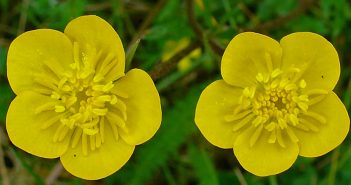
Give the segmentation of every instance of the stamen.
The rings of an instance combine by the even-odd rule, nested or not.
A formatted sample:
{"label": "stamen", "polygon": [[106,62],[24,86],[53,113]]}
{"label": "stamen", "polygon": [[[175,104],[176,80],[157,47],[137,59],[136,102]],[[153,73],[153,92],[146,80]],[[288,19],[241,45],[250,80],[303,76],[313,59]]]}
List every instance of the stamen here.
{"label": "stamen", "polygon": [[84,156],[87,156],[88,152],[88,146],[86,145],[88,145],[87,141],[88,143],[87,135],[83,133],[82,136],[82,151]]}
{"label": "stamen", "polygon": [[251,110],[248,110],[241,112],[237,114],[233,114],[225,116],[224,118],[226,122],[230,122],[242,119],[243,118],[248,115],[248,114],[252,112]]}
{"label": "stamen", "polygon": [[327,97],[324,95],[320,95],[318,96],[317,96],[309,100],[308,103],[309,106],[319,103]]}
{"label": "stamen", "polygon": [[64,126],[63,129],[62,129],[58,139],[59,142],[63,140],[68,134],[70,130],[69,129],[67,126]]}
{"label": "stamen", "polygon": [[100,129],[101,143],[104,143],[104,119],[105,121],[104,117],[101,117],[100,122],[100,128],[98,129]]}
{"label": "stamen", "polygon": [[95,135],[91,135],[89,136],[90,144],[90,148],[93,152],[94,151],[96,146],[96,142],[95,139],[96,139]]}
{"label": "stamen", "polygon": [[307,111],[309,112],[305,112],[304,115],[308,116],[318,121],[318,122],[322,124],[326,124],[327,121],[326,118],[319,114],[311,111]]}
{"label": "stamen", "polygon": [[281,134],[281,130],[280,129],[276,129],[276,134],[278,143],[281,147],[285,148],[286,146],[283,139]]}
{"label": "stamen", "polygon": [[271,133],[268,140],[269,141],[267,142],[272,144],[276,142],[276,129],[274,129]]}
{"label": "stamen", "polygon": [[52,117],[44,122],[42,126],[39,128],[42,130],[46,129],[53,125],[55,123],[57,123],[64,114],[59,114],[57,115]]}
{"label": "stamen", "polygon": [[235,124],[234,125],[232,130],[234,131],[232,132],[235,132],[242,128],[243,127],[249,122],[250,122],[255,115],[253,114],[249,114],[248,116],[243,119],[239,122]]}
{"label": "stamen", "polygon": [[59,138],[59,136],[64,128],[65,127],[64,124],[60,124],[58,128],[57,128],[53,138],[53,142],[57,142]]}
{"label": "stamen", "polygon": [[286,129],[288,135],[292,142],[293,141],[295,143],[299,141],[299,140],[292,130],[288,127]]}
{"label": "stamen", "polygon": [[81,130],[83,129],[77,128],[76,128],[74,132],[73,137],[71,143],[72,148],[75,148],[77,145],[81,137],[83,131]]}
{"label": "stamen", "polygon": [[262,124],[257,128],[256,129],[250,139],[250,147],[253,147],[256,142],[261,134],[263,128],[263,124]]}
{"label": "stamen", "polygon": [[108,121],[108,122],[112,129],[114,138],[115,138],[115,141],[118,141],[119,137],[118,129],[116,125],[112,123],[110,122],[112,121]]}
{"label": "stamen", "polygon": [[300,118],[299,121],[308,128],[312,131],[314,132],[318,132],[319,130],[319,128],[317,127],[312,123],[302,118]]}
{"label": "stamen", "polygon": [[100,133],[97,133],[95,136],[96,140],[95,138],[96,144],[96,148],[100,148],[102,141],[101,142],[101,137]]}
{"label": "stamen", "polygon": [[273,65],[272,60],[270,53],[266,52],[264,52],[264,56],[267,66],[268,72],[271,73],[273,69]]}
{"label": "stamen", "polygon": [[34,114],[38,114],[45,111],[55,110],[55,108],[56,102],[48,102],[46,103],[42,105],[41,105],[34,110]]}
{"label": "stamen", "polygon": [[55,112],[56,112],[60,113],[65,111],[66,110],[64,106],[60,105],[55,105]]}
{"label": "stamen", "polygon": [[309,96],[316,95],[327,95],[328,93],[328,91],[323,89],[312,89],[314,90],[310,90],[305,93],[305,94]]}

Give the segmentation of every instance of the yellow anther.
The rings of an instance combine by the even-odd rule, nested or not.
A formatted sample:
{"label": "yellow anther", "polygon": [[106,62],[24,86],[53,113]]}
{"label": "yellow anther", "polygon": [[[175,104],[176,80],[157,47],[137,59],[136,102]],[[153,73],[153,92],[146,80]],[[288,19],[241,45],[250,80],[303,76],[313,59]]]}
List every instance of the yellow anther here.
{"label": "yellow anther", "polygon": [[308,104],[307,103],[299,102],[297,103],[298,107],[301,107],[299,108],[305,112],[308,110]]}
{"label": "yellow anther", "polygon": [[63,85],[67,82],[68,79],[65,77],[64,77],[59,81],[58,86],[59,87],[57,88],[62,89]]}
{"label": "yellow anther", "polygon": [[111,96],[109,95],[102,95],[97,97],[96,96],[96,101],[106,102],[111,101]]}
{"label": "yellow anther", "polygon": [[92,109],[92,112],[97,115],[99,116],[103,116],[107,114],[106,113],[108,112],[108,109],[106,108],[101,109],[97,108],[93,108],[95,109]]}
{"label": "yellow anther", "polygon": [[56,99],[60,99],[61,97],[62,96],[58,93],[54,91],[53,91],[50,97]]}
{"label": "yellow anther", "polygon": [[277,80],[275,80],[272,82],[270,87],[273,89],[275,89],[279,84],[279,80],[275,79]]}
{"label": "yellow anther", "polygon": [[63,85],[62,90],[66,92],[72,91],[73,89],[71,86],[67,85]]}
{"label": "yellow anther", "polygon": [[289,80],[287,78],[283,78],[280,82],[279,87],[283,88],[284,87],[289,83]]}
{"label": "yellow anther", "polygon": [[263,123],[263,117],[261,116],[257,116],[253,121],[252,123],[254,127],[256,127],[261,124]]}
{"label": "yellow anther", "polygon": [[286,85],[284,89],[288,91],[297,89],[296,85],[293,83],[289,83],[291,84]]}
{"label": "yellow anther", "polygon": [[250,94],[250,90],[247,86],[245,89],[244,87],[243,94],[245,97],[250,97],[251,93]]}
{"label": "yellow anther", "polygon": [[98,74],[94,76],[93,81],[94,82],[96,83],[102,81],[104,78],[102,75]]}
{"label": "yellow anther", "polygon": [[289,119],[291,123],[295,126],[299,123],[298,120],[297,116],[294,114],[289,114]]}
{"label": "yellow anther", "polygon": [[98,133],[98,129],[96,128],[83,128],[83,133],[87,135],[91,135],[89,136],[94,135],[97,133]]}
{"label": "yellow anther", "polygon": [[273,79],[277,77],[283,73],[280,69],[275,69],[271,74],[271,78]]}
{"label": "yellow anther", "polygon": [[64,106],[60,105],[55,105],[55,112],[64,112],[66,110]]}
{"label": "yellow anther", "polygon": [[256,76],[256,80],[259,82],[263,82],[264,80],[263,74],[262,73],[258,73]]}
{"label": "yellow anther", "polygon": [[114,86],[114,85],[110,80],[110,82],[103,86],[103,91],[106,92],[110,91]]}
{"label": "yellow anther", "polygon": [[286,121],[282,118],[278,118],[278,124],[281,129],[283,129],[287,127],[287,125]]}
{"label": "yellow anther", "polygon": [[111,96],[110,104],[112,104],[112,105],[117,103],[118,100],[116,96],[114,95]]}
{"label": "yellow anther", "polygon": [[299,83],[299,87],[303,89],[306,87],[306,81],[302,79]]}
{"label": "yellow anther", "polygon": [[104,85],[93,85],[92,88],[93,90],[98,91],[103,91]]}
{"label": "yellow anther", "polygon": [[66,105],[66,107],[70,107],[76,103],[77,101],[77,97],[76,96],[73,96],[69,97],[65,103]]}
{"label": "yellow anther", "polygon": [[270,122],[269,124],[265,126],[265,129],[269,131],[271,131],[275,130],[276,127],[276,123],[274,122]]}

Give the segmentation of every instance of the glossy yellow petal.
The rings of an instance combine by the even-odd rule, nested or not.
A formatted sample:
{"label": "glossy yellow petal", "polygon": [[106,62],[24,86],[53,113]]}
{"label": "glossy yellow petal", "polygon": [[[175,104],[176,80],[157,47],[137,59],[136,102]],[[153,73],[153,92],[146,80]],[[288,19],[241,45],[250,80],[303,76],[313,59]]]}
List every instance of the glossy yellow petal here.
{"label": "glossy yellow petal", "polygon": [[10,45],[7,58],[7,73],[10,85],[15,93],[18,94],[22,91],[27,90],[32,90],[35,78],[45,78],[50,77],[57,80],[57,75],[60,75],[69,64],[73,62],[72,55],[72,44],[66,35],[58,31],[47,29],[38,29],[40,30],[29,31],[24,33],[16,38]]}
{"label": "glossy yellow petal", "polygon": [[325,124],[320,123],[313,118],[304,116],[306,117],[303,118],[307,119],[320,130],[316,132],[307,132],[299,130],[294,131],[299,139],[300,153],[301,156],[310,157],[315,157],[320,156],[330,151],[338,146],[345,138],[349,130],[350,120],[346,108],[334,92],[330,92],[330,94],[321,102],[310,107],[308,111],[312,111],[322,116],[327,120]]}
{"label": "glossy yellow petal", "polygon": [[271,38],[257,33],[250,32],[246,32],[236,35],[231,41],[227,47],[222,58],[221,67],[221,73],[224,80],[229,84],[241,87],[245,87],[249,86],[254,85],[256,76],[258,72],[263,73],[271,72],[271,71],[280,66],[280,63],[282,52],[281,48],[278,42]]}
{"label": "glossy yellow petal", "polygon": [[80,178],[91,180],[95,180],[103,178],[108,176],[112,174],[118,170],[128,161],[131,156],[133,152],[135,147],[131,145],[126,144],[123,140],[119,139],[120,140],[116,141],[113,135],[112,130],[107,123],[106,125],[105,132],[105,141],[101,144],[100,148],[96,149],[93,151],[89,151],[87,155],[82,154],[82,145],[80,144],[74,148],[69,147],[66,153],[62,155],[60,159],[65,169],[72,174]]}
{"label": "glossy yellow petal", "polygon": [[290,168],[295,161],[299,153],[299,149],[297,143],[293,143],[286,135],[283,135],[284,142],[286,147],[284,148],[280,146],[277,142],[272,144],[268,143],[269,133],[267,132],[263,132],[254,145],[250,148],[250,139],[254,132],[255,127],[251,127],[251,128],[244,131],[237,139],[234,146],[234,153],[240,164],[248,171],[258,176],[265,176],[274,175],[282,172]]}
{"label": "glossy yellow petal", "polygon": [[79,50],[82,54],[86,59],[86,60],[93,59],[91,61],[98,60],[98,63],[96,67],[97,72],[99,72],[99,65],[108,66],[109,64],[112,69],[107,72],[105,76],[106,81],[115,80],[122,74],[124,74],[125,62],[125,55],[122,43],[117,33],[111,25],[100,17],[93,15],[79,17],[71,21],[66,27],[64,33],[74,42],[78,43],[76,50]]}
{"label": "glossy yellow petal", "polygon": [[242,92],[242,89],[228,85],[225,81],[221,80],[217,80],[208,86],[202,93],[197,104],[195,115],[195,122],[197,126],[206,139],[212,144],[221,148],[232,148],[235,140],[237,136],[237,132],[233,132],[233,127],[235,123],[225,121],[225,117],[232,114],[239,101],[239,98]]}
{"label": "glossy yellow petal", "polygon": [[49,158],[54,158],[58,157],[63,154],[66,150],[69,142],[68,137],[61,142],[53,142],[53,137],[57,128],[59,124],[52,124],[52,126],[46,129],[42,129],[43,125],[49,120],[57,115],[57,113],[53,111],[47,111],[40,113],[36,114],[36,110],[41,106],[53,100],[52,98],[30,91],[26,91],[19,94],[12,102],[9,108],[6,119],[6,128],[10,139],[14,145],[22,149],[27,152],[40,157]]}
{"label": "glossy yellow petal", "polygon": [[142,143],[150,139],[156,132],[160,126],[162,117],[160,99],[159,95],[155,86],[152,80],[149,75],[145,72],[139,69],[131,69],[126,75],[115,82],[115,87],[111,91],[119,95],[119,91],[126,93],[129,97],[123,100],[126,105],[127,115],[126,126],[129,133],[123,132],[120,133],[122,138],[129,144],[133,145],[137,145]]}
{"label": "glossy yellow petal", "polygon": [[340,65],[337,52],[331,43],[327,40],[321,36],[317,34],[308,32],[299,32],[288,35],[281,39],[280,43],[283,50],[282,64],[281,65],[283,70],[287,69],[291,67],[295,67],[300,69],[301,78],[305,80],[307,84],[306,89],[312,89],[316,88],[321,89],[332,90],[335,86],[339,78],[340,72]]}

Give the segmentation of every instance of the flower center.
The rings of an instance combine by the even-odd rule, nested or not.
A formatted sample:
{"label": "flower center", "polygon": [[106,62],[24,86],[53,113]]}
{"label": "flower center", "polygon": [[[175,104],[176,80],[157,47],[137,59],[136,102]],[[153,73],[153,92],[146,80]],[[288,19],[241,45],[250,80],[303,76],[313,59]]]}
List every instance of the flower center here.
{"label": "flower center", "polygon": [[[62,142],[67,136],[73,149],[81,142],[83,154],[87,156],[89,148],[93,151],[104,143],[105,137],[105,124],[109,124],[112,130],[116,142],[119,138],[119,132],[129,132],[125,123],[127,119],[126,106],[124,102],[129,96],[120,90],[113,89],[114,85],[112,81],[106,81],[105,76],[116,64],[116,59],[113,55],[109,54],[104,57],[101,52],[97,54],[96,50],[92,49],[89,56],[81,52],[78,44],[74,42],[74,63],[70,65],[70,69],[62,73],[52,70],[52,78],[46,79],[36,78],[36,82],[44,88],[42,93],[50,95],[53,101],[42,105],[36,108],[36,115],[45,111],[55,111],[56,115],[45,122],[41,128],[44,130],[56,124],[59,124],[53,136],[53,142]],[[119,75],[119,77],[123,76],[124,74]],[[51,66],[45,65],[49,68]]]}
{"label": "flower center", "polygon": [[233,132],[250,127],[254,127],[255,128],[250,139],[250,145],[253,147],[263,132],[269,132],[268,143],[278,143],[281,147],[286,148],[284,136],[285,134],[293,142],[298,142],[299,140],[295,134],[293,129],[300,129],[304,131],[312,131],[316,132],[319,130],[315,123],[326,124],[326,119],[321,115],[310,110],[309,109],[310,106],[321,101],[328,92],[324,90],[317,89],[306,91],[305,89],[307,85],[304,79],[297,81],[300,70],[301,69],[293,68],[288,71],[284,72],[279,69],[275,69],[269,74],[258,73],[256,76],[256,85],[251,87],[244,88],[242,95],[239,100],[239,105],[235,108],[233,113],[231,113],[224,117],[225,121],[235,123],[233,127]]}

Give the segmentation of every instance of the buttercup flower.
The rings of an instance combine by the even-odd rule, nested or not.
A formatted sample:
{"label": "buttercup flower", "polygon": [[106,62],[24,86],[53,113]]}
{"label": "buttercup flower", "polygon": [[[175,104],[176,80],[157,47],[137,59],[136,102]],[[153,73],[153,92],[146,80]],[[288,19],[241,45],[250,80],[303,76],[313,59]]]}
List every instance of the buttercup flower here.
{"label": "buttercup flower", "polygon": [[143,143],[152,137],[159,128],[161,121],[161,115],[160,98],[153,82],[147,73],[138,69],[131,70],[125,74],[125,55],[121,41],[115,30],[104,20],[96,16],[82,16],[71,21],[65,29],[64,33],[49,29],[40,29],[23,33],[12,42],[9,49],[7,62],[9,83],[17,96],[12,102],[7,113],[6,127],[8,134],[13,144],[31,154],[46,158],[55,158],[59,157],[65,169],[69,172],[78,177],[91,180],[103,178],[113,173],[122,167],[130,158],[136,145]]}
{"label": "buttercup flower", "polygon": [[195,121],[199,129],[208,141],[221,148],[233,148],[236,157],[241,165],[248,171],[258,176],[266,176],[280,173],[291,167],[298,155],[306,157],[315,157],[323,155],[338,146],[345,138],[349,129],[349,117],[344,105],[333,91],[340,74],[340,66],[337,53],[332,44],[322,37],[314,33],[304,32],[290,34],[281,39],[280,43],[266,36],[256,33],[248,32],[240,34],[233,38],[226,49],[222,59],[221,68],[221,74],[224,80],[218,80],[209,85],[202,93],[196,107]]}

